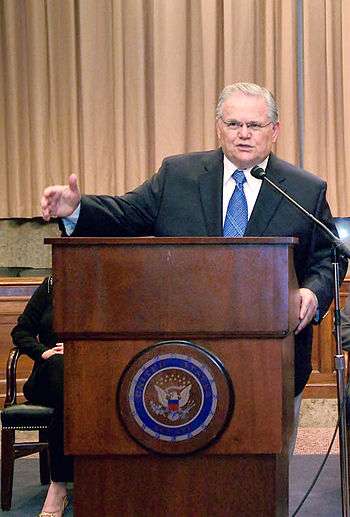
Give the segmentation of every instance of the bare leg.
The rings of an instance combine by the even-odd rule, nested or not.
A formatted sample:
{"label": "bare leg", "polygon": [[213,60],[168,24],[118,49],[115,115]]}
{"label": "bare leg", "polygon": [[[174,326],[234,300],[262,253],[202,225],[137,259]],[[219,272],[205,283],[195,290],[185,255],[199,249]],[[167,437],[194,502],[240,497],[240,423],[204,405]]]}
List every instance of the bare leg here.
{"label": "bare leg", "polygon": [[67,495],[66,483],[53,481],[50,485],[47,494],[42,511],[41,515],[45,515],[45,512],[50,514],[51,513],[58,517],[62,517],[65,506],[65,499]]}
{"label": "bare leg", "polygon": [[299,422],[300,418],[300,414],[302,398],[302,393],[301,393],[294,398],[294,427],[289,446],[289,454],[290,458],[293,455],[296,443],[298,427]]}

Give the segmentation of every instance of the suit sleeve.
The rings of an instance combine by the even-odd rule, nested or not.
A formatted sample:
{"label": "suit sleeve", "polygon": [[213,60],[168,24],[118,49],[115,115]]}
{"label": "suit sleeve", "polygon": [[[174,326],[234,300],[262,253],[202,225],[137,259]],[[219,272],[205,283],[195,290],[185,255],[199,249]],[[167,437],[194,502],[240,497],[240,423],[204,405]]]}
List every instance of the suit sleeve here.
{"label": "suit sleeve", "polygon": [[[332,247],[329,240],[316,224],[314,224],[311,240],[309,262],[306,275],[302,287],[306,287],[312,290],[316,294],[319,303],[320,319],[325,315],[332,301],[334,292]],[[337,236],[337,231],[333,221],[330,209],[326,199],[326,184],[324,183],[320,193],[315,213],[315,217],[320,220]],[[347,268],[347,260],[340,256],[339,267],[340,282],[342,282],[345,276]]]}
{"label": "suit sleeve", "polygon": [[[148,236],[153,235],[153,226],[157,216],[162,197],[167,167],[166,162],[163,162],[162,166],[158,172],[136,189],[121,196],[98,196],[94,195],[86,196],[82,196],[80,214],[74,230],[71,236],[73,237],[77,236],[82,237],[93,236],[100,237],[127,236],[131,237],[138,236]],[[64,236],[67,233],[61,220],[59,224]]]}

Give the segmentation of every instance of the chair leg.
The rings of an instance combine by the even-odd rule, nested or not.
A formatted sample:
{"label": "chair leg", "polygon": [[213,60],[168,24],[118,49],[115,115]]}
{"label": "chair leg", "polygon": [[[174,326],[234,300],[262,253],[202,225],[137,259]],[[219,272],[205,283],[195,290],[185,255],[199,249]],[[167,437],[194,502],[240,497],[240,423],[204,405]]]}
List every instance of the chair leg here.
{"label": "chair leg", "polygon": [[7,511],[11,509],[12,495],[13,484],[14,464],[15,457],[14,454],[15,430],[9,429],[2,429],[1,434],[1,506],[2,510]]}
{"label": "chair leg", "polygon": [[[44,448],[46,449],[40,451],[39,455],[40,475],[40,480],[42,485],[46,485],[49,484],[50,480],[50,476],[49,457],[48,448]],[[47,431],[41,430],[39,430],[39,441],[42,442],[47,442]]]}

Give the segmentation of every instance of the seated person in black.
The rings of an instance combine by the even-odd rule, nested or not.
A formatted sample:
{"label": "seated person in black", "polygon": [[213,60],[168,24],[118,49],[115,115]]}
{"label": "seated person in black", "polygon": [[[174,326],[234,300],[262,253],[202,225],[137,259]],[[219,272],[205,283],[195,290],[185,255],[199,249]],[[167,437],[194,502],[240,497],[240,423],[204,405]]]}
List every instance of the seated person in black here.
{"label": "seated person in black", "polygon": [[45,405],[56,409],[49,430],[49,445],[51,476],[52,481],[50,485],[42,511],[41,517],[57,517],[62,515],[67,504],[67,496],[66,481],[73,481],[73,459],[63,454],[63,359],[64,347],[63,343],[58,343],[57,337],[53,331],[52,282],[52,278],[48,276],[35,291],[26,306],[11,334],[15,346],[34,360],[33,369],[23,388],[25,397],[32,403]]}

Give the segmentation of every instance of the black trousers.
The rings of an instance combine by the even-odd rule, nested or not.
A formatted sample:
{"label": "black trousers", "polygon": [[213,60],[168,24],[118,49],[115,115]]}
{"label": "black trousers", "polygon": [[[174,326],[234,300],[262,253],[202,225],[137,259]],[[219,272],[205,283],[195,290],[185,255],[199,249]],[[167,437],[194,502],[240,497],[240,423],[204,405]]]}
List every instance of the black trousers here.
{"label": "black trousers", "polygon": [[35,370],[24,386],[23,390],[26,397],[32,403],[45,405],[54,408],[54,413],[49,430],[49,446],[51,477],[52,481],[61,481],[59,482],[73,481],[73,458],[69,456],[64,455],[64,435],[63,418],[64,412],[63,358],[63,354],[56,354],[45,360],[43,360],[35,366]]}

